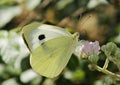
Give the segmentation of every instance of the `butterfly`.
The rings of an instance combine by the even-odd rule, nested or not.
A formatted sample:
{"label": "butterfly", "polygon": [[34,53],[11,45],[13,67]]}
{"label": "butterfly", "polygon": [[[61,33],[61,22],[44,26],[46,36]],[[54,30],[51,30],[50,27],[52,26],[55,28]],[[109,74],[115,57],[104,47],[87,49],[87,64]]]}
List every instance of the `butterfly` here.
{"label": "butterfly", "polygon": [[22,34],[24,41],[28,48],[31,54],[30,59],[30,64],[33,70],[39,74],[46,77],[51,78],[57,77],[63,70],[67,64],[78,43],[78,41],[79,33],[75,32],[77,33],[72,34],[66,31],[66,30],[59,27],[45,24],[42,24],[37,22],[33,22],[33,23],[27,25],[23,27],[22,32]]}

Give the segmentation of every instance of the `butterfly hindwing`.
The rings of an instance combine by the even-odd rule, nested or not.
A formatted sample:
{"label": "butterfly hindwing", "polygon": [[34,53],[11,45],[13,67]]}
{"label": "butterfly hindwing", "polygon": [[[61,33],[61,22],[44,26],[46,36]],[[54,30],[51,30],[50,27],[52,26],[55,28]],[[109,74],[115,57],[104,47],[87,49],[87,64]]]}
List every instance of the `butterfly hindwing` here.
{"label": "butterfly hindwing", "polygon": [[30,57],[30,62],[33,69],[38,73],[44,76],[51,78],[58,76],[64,68],[68,62],[72,54],[74,49],[77,42],[77,37],[71,36],[63,36],[58,38],[57,38],[46,41],[43,45],[41,45],[37,48],[36,49],[32,54],[31,59]]}

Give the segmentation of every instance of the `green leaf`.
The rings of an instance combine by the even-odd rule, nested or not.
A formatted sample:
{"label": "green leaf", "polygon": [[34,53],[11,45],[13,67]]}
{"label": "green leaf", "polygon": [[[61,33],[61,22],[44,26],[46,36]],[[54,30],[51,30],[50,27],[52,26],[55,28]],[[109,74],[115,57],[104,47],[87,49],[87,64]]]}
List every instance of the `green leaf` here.
{"label": "green leaf", "polygon": [[99,56],[96,54],[92,54],[94,55],[90,55],[88,58],[88,60],[92,63],[96,64],[99,59]]}
{"label": "green leaf", "polygon": [[23,83],[27,83],[33,80],[38,77],[39,77],[39,80],[41,80],[41,76],[40,76],[31,69],[29,69],[25,71],[20,75],[20,79]]}
{"label": "green leaf", "polygon": [[72,80],[83,80],[85,77],[85,72],[83,70],[79,69],[77,70],[74,72],[73,71],[73,75]]}
{"label": "green leaf", "polygon": [[79,64],[79,60],[78,59],[75,55],[72,55],[70,59],[68,64],[67,65],[68,68],[72,71],[76,70],[76,68],[77,68]]}
{"label": "green leaf", "polygon": [[0,53],[2,60],[6,63],[16,67],[17,68],[21,67],[20,66],[20,63],[22,59],[23,58],[27,56],[28,54],[28,50],[24,43],[22,38],[21,35],[20,35],[13,31],[8,32],[6,31],[0,31],[0,36],[1,34],[0,40],[1,44],[0,42]]}
{"label": "green leaf", "polygon": [[1,0],[0,2],[0,6],[13,4],[16,0]]}
{"label": "green leaf", "polygon": [[110,56],[114,54],[117,48],[116,44],[112,42],[111,42],[107,43],[107,44],[102,46],[101,49],[107,56]]}
{"label": "green leaf", "polygon": [[18,84],[17,80],[14,78],[10,78],[12,79],[9,79],[5,81],[2,82],[1,85],[21,85],[19,84]]}
{"label": "green leaf", "polygon": [[2,28],[3,27],[15,17],[21,14],[22,12],[22,10],[20,6],[7,6],[9,7],[5,6],[7,7],[1,7],[0,10],[0,28]]}

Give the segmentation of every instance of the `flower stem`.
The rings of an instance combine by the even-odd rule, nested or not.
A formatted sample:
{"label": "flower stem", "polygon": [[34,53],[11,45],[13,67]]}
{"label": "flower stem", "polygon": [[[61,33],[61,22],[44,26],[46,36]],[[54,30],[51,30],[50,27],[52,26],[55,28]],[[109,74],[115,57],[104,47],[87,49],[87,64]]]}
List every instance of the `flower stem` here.
{"label": "flower stem", "polygon": [[120,78],[120,75],[118,74],[112,73],[114,72],[109,71],[106,69],[99,67],[101,66],[95,65],[94,64],[95,69],[101,72],[111,76],[116,78]]}
{"label": "flower stem", "polygon": [[107,68],[109,64],[109,60],[110,59],[106,58],[105,63],[103,67],[103,69],[107,69]]}

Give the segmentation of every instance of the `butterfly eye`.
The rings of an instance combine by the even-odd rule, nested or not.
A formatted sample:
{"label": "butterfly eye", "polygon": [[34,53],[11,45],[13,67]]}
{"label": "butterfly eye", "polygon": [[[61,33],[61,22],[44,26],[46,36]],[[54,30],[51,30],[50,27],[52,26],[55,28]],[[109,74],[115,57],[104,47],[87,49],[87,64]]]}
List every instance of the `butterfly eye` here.
{"label": "butterfly eye", "polygon": [[41,40],[45,39],[45,35],[43,34],[41,35],[39,35],[38,39]]}

